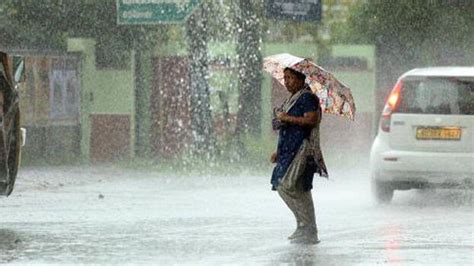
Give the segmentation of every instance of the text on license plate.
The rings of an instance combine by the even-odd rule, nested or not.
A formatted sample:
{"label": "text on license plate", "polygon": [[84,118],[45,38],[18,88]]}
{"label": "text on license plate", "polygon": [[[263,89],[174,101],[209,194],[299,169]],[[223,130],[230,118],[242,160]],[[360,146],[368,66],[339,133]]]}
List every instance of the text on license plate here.
{"label": "text on license plate", "polygon": [[422,140],[459,140],[461,137],[461,129],[458,127],[418,127],[416,131],[416,138]]}

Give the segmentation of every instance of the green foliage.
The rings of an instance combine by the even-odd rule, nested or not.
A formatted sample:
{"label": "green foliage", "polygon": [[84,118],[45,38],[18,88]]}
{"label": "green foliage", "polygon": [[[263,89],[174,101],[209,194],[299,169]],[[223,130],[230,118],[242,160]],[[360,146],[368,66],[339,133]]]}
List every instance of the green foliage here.
{"label": "green foliage", "polygon": [[375,42],[380,35],[403,39],[409,39],[415,37],[413,33],[418,33],[419,38],[427,38],[434,35],[440,36],[440,34],[452,37],[450,38],[460,39],[465,34],[472,32],[472,24],[474,16],[470,5],[466,2],[465,7],[461,0],[458,5],[444,1],[421,0],[417,1],[375,1],[371,0],[358,7],[352,15],[350,23],[359,29],[359,33],[368,37],[368,39]]}
{"label": "green foliage", "polygon": [[402,52],[402,56],[420,62],[431,64],[442,63],[450,60],[453,56],[459,58],[468,56],[469,60],[459,60],[468,64],[473,57],[474,29],[474,3],[470,1],[444,1],[440,0],[398,1],[384,1],[370,0],[354,9],[348,24],[352,25],[353,33],[359,40],[375,44],[384,44]]}
{"label": "green foliage", "polygon": [[234,37],[234,32],[236,32],[237,25],[234,23],[234,19],[237,15],[237,9],[233,5],[232,1],[228,0],[218,1],[207,1],[209,2],[208,9],[209,7],[208,13],[213,14],[209,20],[209,29],[208,29],[210,40],[215,41],[228,41]]}

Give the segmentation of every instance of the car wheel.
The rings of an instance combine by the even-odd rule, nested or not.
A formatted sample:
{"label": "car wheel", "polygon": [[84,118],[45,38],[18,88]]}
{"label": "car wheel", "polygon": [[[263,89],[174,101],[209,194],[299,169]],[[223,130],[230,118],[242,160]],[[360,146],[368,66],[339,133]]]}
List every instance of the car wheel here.
{"label": "car wheel", "polygon": [[15,116],[12,122],[13,123],[12,128],[10,132],[9,139],[9,144],[8,165],[10,181],[9,185],[9,189],[7,192],[7,196],[11,194],[15,183],[20,163],[21,151],[21,140],[20,117],[20,111],[17,107]]}
{"label": "car wheel", "polygon": [[377,203],[390,203],[393,197],[394,191],[394,187],[390,184],[392,183],[374,180],[372,182],[372,191],[374,196]]}

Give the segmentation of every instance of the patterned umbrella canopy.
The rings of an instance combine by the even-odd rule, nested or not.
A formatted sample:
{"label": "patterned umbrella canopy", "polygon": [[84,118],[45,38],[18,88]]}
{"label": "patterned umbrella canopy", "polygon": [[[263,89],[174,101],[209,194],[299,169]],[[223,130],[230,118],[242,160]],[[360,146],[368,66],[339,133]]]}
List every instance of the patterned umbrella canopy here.
{"label": "patterned umbrella canopy", "polygon": [[263,61],[263,69],[280,82],[284,87],[283,70],[288,67],[305,74],[306,76],[306,82],[314,93],[319,97],[322,110],[326,113],[336,114],[354,120],[355,110],[356,110],[354,100],[351,93],[350,88],[335,78],[333,74],[325,70],[308,59],[298,57],[284,53],[265,57]]}

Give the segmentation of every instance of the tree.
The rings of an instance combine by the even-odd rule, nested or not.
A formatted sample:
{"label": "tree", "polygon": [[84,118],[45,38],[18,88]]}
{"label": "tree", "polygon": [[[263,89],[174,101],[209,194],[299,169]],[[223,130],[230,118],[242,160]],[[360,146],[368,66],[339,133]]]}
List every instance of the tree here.
{"label": "tree", "polygon": [[383,100],[399,75],[408,70],[415,67],[442,65],[471,65],[474,61],[474,15],[474,3],[468,0],[450,1],[437,0],[401,1],[390,0],[386,1],[369,0],[360,5],[352,14],[348,24],[353,25],[353,34],[358,35],[376,46],[376,85],[377,113],[381,112]]}
{"label": "tree", "polygon": [[261,103],[262,99],[261,92],[262,74],[261,70],[262,60],[262,55],[260,51],[261,39],[261,19],[256,13],[256,4],[252,4],[250,0],[239,0],[238,12],[236,17],[237,31],[237,68],[239,71],[239,106],[237,120],[236,131],[237,135],[248,132],[255,136],[261,133]]}
{"label": "tree", "polygon": [[193,13],[188,19],[186,23],[186,32],[189,49],[190,75],[191,121],[191,127],[193,139],[192,149],[195,154],[202,154],[212,156],[214,151],[215,146],[213,134],[212,121],[210,106],[209,85],[207,80],[208,74],[207,42],[208,40],[208,4],[205,0]]}

